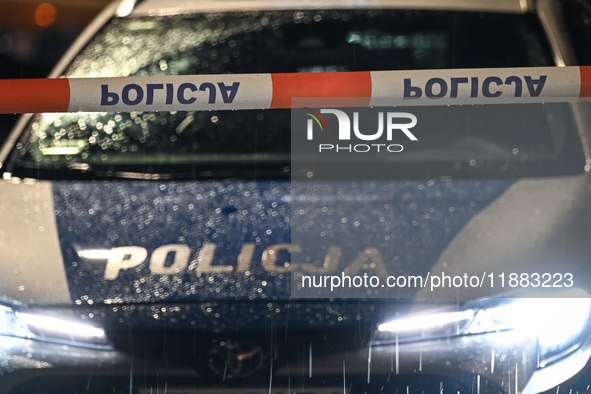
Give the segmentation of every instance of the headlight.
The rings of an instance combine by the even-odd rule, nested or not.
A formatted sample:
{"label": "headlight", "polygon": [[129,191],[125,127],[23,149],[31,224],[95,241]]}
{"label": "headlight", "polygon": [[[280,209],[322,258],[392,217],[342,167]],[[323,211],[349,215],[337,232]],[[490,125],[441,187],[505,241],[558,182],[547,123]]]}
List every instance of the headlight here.
{"label": "headlight", "polygon": [[0,305],[0,335],[38,340],[48,342],[64,344],[74,346],[107,349],[111,348],[108,340],[103,329],[98,327],[63,316],[36,312],[18,306],[5,303],[6,304]]}
{"label": "headlight", "polygon": [[512,300],[493,300],[481,301],[475,304],[467,304],[459,311],[423,314],[397,319],[379,324],[376,342],[389,341],[394,335],[398,341],[416,341],[453,336],[482,334],[508,330],[520,330],[538,338],[540,368],[574,350],[584,342],[584,329],[588,325],[591,308],[591,301],[586,291],[574,290],[557,295],[555,298],[531,298]]}

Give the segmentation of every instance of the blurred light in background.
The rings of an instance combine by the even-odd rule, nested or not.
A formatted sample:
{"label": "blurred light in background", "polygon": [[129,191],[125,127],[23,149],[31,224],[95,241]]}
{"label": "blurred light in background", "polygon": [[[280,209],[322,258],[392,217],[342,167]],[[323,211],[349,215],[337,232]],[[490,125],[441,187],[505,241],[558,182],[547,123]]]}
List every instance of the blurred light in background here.
{"label": "blurred light in background", "polygon": [[13,39],[11,35],[9,34],[0,34],[0,54],[6,54],[10,53],[13,47]]}
{"label": "blurred light in background", "polygon": [[48,27],[52,25],[56,22],[58,14],[56,8],[52,4],[48,3],[42,3],[35,8],[34,15],[34,20],[36,25],[42,27]]}

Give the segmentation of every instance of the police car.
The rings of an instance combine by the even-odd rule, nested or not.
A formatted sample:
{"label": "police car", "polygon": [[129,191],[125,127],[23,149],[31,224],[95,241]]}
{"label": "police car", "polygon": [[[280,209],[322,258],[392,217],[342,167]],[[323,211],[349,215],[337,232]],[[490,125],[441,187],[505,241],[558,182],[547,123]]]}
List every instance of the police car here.
{"label": "police car", "polygon": [[589,268],[591,216],[589,123],[588,84],[587,51],[589,5],[582,0],[414,1],[245,1],[123,0],[108,7],[84,32],[52,72],[53,83],[38,81],[21,94],[32,99],[24,112],[49,111],[23,116],[0,152],[3,181],[0,186],[0,393],[172,393],[176,394],[317,393],[574,393],[589,390],[591,349]]}

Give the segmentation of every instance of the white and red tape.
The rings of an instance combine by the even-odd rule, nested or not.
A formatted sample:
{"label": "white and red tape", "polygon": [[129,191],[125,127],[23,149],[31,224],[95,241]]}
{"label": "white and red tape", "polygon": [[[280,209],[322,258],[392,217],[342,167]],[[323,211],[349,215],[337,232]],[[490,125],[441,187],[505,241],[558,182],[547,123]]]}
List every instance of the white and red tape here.
{"label": "white and red tape", "polygon": [[506,68],[490,69],[461,69],[398,71],[305,73],[237,74],[133,77],[0,80],[0,113],[77,112],[211,110],[292,108],[292,98],[310,98],[310,100],[298,100],[294,106],[392,106],[490,104],[548,102],[591,101],[591,66],[575,67]]}

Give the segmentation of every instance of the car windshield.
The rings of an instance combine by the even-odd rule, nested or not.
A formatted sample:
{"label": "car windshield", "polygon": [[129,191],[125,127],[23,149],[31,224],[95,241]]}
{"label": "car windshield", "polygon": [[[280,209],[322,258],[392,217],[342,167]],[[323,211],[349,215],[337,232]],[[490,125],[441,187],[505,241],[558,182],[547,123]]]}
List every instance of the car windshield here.
{"label": "car windshield", "polygon": [[[531,15],[385,10],[310,10],[298,11],[238,12],[152,18],[115,18],[90,42],[65,73],[69,77],[98,77],[199,74],[325,72],[495,67],[551,66],[553,61],[537,20]],[[256,166],[259,174],[274,177],[289,176],[290,152],[290,111],[285,109],[268,110],[49,114],[36,115],[18,146],[17,163],[20,171],[59,170],[65,168],[101,171],[106,165],[111,176],[152,173],[159,177],[196,178],[207,176],[237,176],[239,170]],[[477,162],[477,176],[498,177],[544,176],[579,173],[584,164],[569,106],[564,103],[528,106],[497,106],[493,109],[476,106],[425,108],[412,109],[420,120],[416,128],[425,142],[411,155],[399,155],[393,160],[413,163],[407,169],[421,165],[433,166],[444,175],[472,176]],[[439,126],[443,122],[449,125],[444,134]],[[387,158],[371,156],[371,160]]]}

